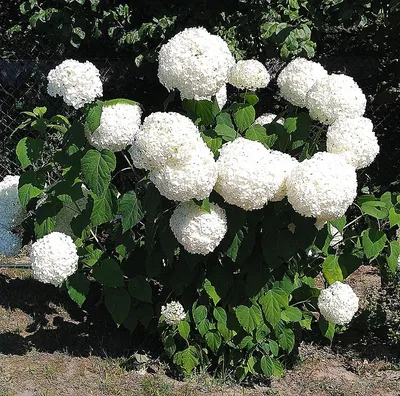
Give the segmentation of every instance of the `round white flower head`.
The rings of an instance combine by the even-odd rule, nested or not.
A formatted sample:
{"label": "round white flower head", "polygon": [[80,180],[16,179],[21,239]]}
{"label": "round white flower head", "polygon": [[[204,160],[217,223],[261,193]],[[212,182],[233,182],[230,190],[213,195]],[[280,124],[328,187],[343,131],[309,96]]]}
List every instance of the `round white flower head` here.
{"label": "round white flower head", "polygon": [[180,163],[190,158],[193,148],[202,142],[198,128],[189,118],[174,112],[167,113],[161,112],[157,112],[149,115],[144,121],[133,142],[131,152],[133,163],[137,168],[143,168],[147,170],[151,170],[161,168],[168,162],[169,164]]}
{"label": "round white flower head", "polygon": [[100,150],[107,149],[114,152],[120,151],[130,145],[134,139],[140,128],[142,111],[139,105],[133,104],[118,103],[111,105],[103,105],[103,107],[99,126],[92,134],[88,128],[86,128],[86,135],[89,143],[96,148]]}
{"label": "round white flower head", "polygon": [[166,304],[166,306],[162,306],[161,311],[161,313],[164,318],[165,322],[169,325],[176,325],[178,324],[185,319],[186,315],[186,314],[182,305],[178,302],[173,301],[171,302]]}
{"label": "round white flower head", "polygon": [[357,311],[359,304],[359,300],[358,298],[350,286],[337,281],[331,285],[326,289],[321,290],[321,292],[318,298],[318,306],[321,313],[327,321],[337,324],[342,325],[349,323]]}
{"label": "round white flower head", "polygon": [[366,167],[372,163],[379,152],[379,146],[377,138],[373,130],[373,123],[367,118],[359,117],[353,118],[340,118],[327,128],[327,151],[333,153],[339,154],[351,165],[358,169]]}
{"label": "round white flower head", "polygon": [[224,144],[220,151],[220,156],[217,161],[218,177],[217,182],[214,188],[228,203],[238,206],[246,210],[260,209],[270,200],[275,196],[281,185],[283,176],[285,172],[280,166],[278,157],[260,143],[239,137],[233,141]]}
{"label": "round white flower head", "polygon": [[282,172],[276,174],[278,178],[279,174],[281,176],[278,190],[275,194],[270,200],[274,202],[281,201],[286,196],[287,190],[287,180],[289,176],[293,169],[297,166],[298,162],[295,158],[291,157],[289,154],[283,153],[279,151],[271,150],[271,153],[276,156],[277,160],[276,162],[278,167],[280,168]]}
{"label": "round white flower head", "polygon": [[23,218],[24,210],[21,205],[19,200],[18,193],[19,176],[15,176],[7,175],[0,183],[0,226],[9,230],[10,230],[21,222]]}
{"label": "round white flower head", "polygon": [[161,83],[169,90],[176,88],[180,91],[183,98],[192,99],[199,97],[205,98],[215,95],[219,90],[227,81],[229,71],[235,62],[226,42],[221,38],[215,35],[209,34],[205,28],[188,28],[176,35],[160,48],[159,57],[158,77]]}
{"label": "round white flower head", "polygon": [[256,60],[240,60],[231,68],[228,78],[228,82],[232,85],[240,89],[248,89],[254,91],[258,89],[265,88],[269,83],[271,78],[265,66],[260,62]]}
{"label": "round white flower head", "polygon": [[[261,125],[261,126],[272,123],[275,119],[277,115],[272,113],[266,113],[256,118],[253,124],[254,125]],[[282,118],[280,118],[275,122],[281,125],[284,125],[285,120]]]}
{"label": "round white flower head", "polygon": [[62,96],[65,103],[72,106],[76,109],[82,108],[86,104],[93,102],[98,97],[103,96],[103,88],[99,71],[92,63],[87,61],[83,63],[70,59],[64,61],[54,69],[50,71],[47,78],[48,82],[47,91],[50,96]]}
{"label": "round white flower head", "polygon": [[307,93],[306,104],[310,112],[310,116],[314,119],[329,125],[341,117],[356,117],[364,115],[366,104],[366,98],[362,91],[357,84],[351,77],[341,74],[333,74],[319,80],[315,83]]}
{"label": "round white flower head", "polygon": [[307,60],[303,58],[296,58],[289,63],[281,72],[278,77],[277,82],[280,91],[280,95],[286,100],[292,104],[301,107],[306,107],[306,97],[307,93],[316,81],[328,76],[328,72],[319,63]]}
{"label": "round white flower head", "polygon": [[310,159],[305,160],[297,165],[292,171],[287,181],[287,196],[289,201],[295,210],[302,215],[308,217],[316,217],[320,223],[337,219],[344,215],[356,196],[357,185],[357,181],[355,169],[350,165],[339,155],[325,152],[318,152]]}
{"label": "round white flower head", "polygon": [[7,229],[0,227],[0,254],[8,257],[12,257],[17,256],[20,252],[22,245],[21,237],[18,235],[11,232]]}
{"label": "round white flower head", "polygon": [[207,198],[210,194],[217,180],[217,166],[213,154],[206,145],[205,143],[199,142],[199,147],[193,148],[191,158],[182,163],[174,163],[171,165],[167,164],[161,168],[153,170],[148,176],[162,195],[171,200],[180,201],[187,201],[193,199],[201,200]]}
{"label": "round white flower head", "polygon": [[45,283],[50,283],[56,286],[60,284],[77,270],[78,261],[79,257],[77,253],[77,249],[71,237],[58,232],[53,232],[37,240],[32,246],[30,258],[33,272],[33,277],[38,280]]}
{"label": "round white flower head", "polygon": [[186,251],[193,254],[197,254],[206,255],[214,250],[220,243],[227,231],[227,223],[225,211],[217,205],[212,203],[210,205],[210,213],[196,205],[192,200],[188,202],[180,203],[174,211],[170,219],[170,227],[179,243],[182,244]]}
{"label": "round white flower head", "polygon": [[336,249],[342,244],[343,240],[343,234],[335,227],[331,224],[330,223],[329,228],[330,234],[332,238],[330,244],[331,247],[335,249]]}

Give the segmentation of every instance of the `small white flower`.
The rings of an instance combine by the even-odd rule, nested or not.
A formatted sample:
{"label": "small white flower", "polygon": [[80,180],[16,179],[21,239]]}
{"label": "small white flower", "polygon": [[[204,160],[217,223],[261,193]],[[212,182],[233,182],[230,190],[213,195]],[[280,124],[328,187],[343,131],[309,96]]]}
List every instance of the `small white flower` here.
{"label": "small white flower", "polygon": [[48,82],[47,91],[50,96],[61,96],[66,104],[73,106],[76,109],[82,108],[86,104],[93,102],[98,97],[103,96],[103,88],[99,70],[91,63],[87,61],[83,63],[70,59],[64,61],[54,69],[50,71],[47,78]]}
{"label": "small white flower", "polygon": [[282,185],[282,181],[286,172],[280,165],[278,156],[274,155],[272,151],[267,149],[259,142],[246,139],[239,137],[233,141],[224,144],[220,151],[220,156],[217,161],[218,173],[218,177],[217,182],[214,188],[228,203],[238,206],[246,210],[260,209],[270,200],[275,196]]}
{"label": "small white flower", "polygon": [[355,198],[357,189],[357,179],[355,169],[351,166],[339,155],[325,152],[318,152],[311,159],[307,159],[299,163],[292,171],[287,181],[287,196],[290,203],[297,212],[306,217],[316,217],[321,225],[326,221],[335,220],[343,216]]}
{"label": "small white flower", "polygon": [[178,241],[189,253],[205,255],[215,250],[225,235],[227,230],[227,223],[225,211],[217,205],[212,203],[210,205],[210,213],[201,208],[191,201],[179,204],[172,214],[170,221],[170,227]]}
{"label": "small white flower", "polygon": [[373,130],[373,123],[367,118],[359,117],[353,118],[340,118],[333,123],[327,130],[327,151],[341,155],[348,163],[358,169],[366,167],[372,163],[379,152],[379,146],[377,138]]}
{"label": "small white flower", "polygon": [[30,257],[33,273],[33,277],[38,280],[45,283],[50,283],[56,286],[60,284],[76,271],[77,269],[79,257],[77,253],[77,248],[70,236],[57,232],[53,232],[49,234],[33,243]]}
{"label": "small white flower", "polygon": [[178,89],[184,99],[207,98],[213,96],[226,84],[229,71],[235,62],[233,57],[227,45],[223,39],[215,35],[209,34],[205,28],[188,28],[176,35],[160,48],[159,59],[158,77],[160,81],[168,90]]}
{"label": "small white flower", "polygon": [[265,66],[260,62],[256,60],[239,60],[232,68],[229,73],[228,82],[232,85],[240,89],[248,89],[252,91],[263,88],[267,87],[270,81],[270,76]]}
{"label": "small white flower", "polygon": [[357,311],[359,306],[359,300],[358,298],[350,286],[337,281],[331,285],[326,289],[321,290],[321,292],[318,298],[318,307],[321,313],[327,321],[337,324],[342,325],[349,323]]}
{"label": "small white flower", "polygon": [[[256,118],[253,124],[254,125],[261,125],[261,126],[272,123],[278,115],[271,113],[266,113]],[[275,122],[282,125],[284,125],[285,120],[283,118],[280,118]]]}
{"label": "small white flower", "polygon": [[139,105],[120,103],[112,105],[103,104],[99,128],[92,132],[86,127],[86,135],[89,143],[99,150],[107,149],[116,152],[124,149],[133,142],[134,138],[138,132],[140,127],[142,111]]}
{"label": "small white flower", "polygon": [[364,114],[366,106],[366,98],[362,91],[357,84],[351,77],[341,74],[333,74],[319,80],[315,83],[307,93],[306,104],[310,112],[310,117],[325,124],[330,125],[341,117],[359,117]]}
{"label": "small white flower", "polygon": [[169,325],[176,325],[178,324],[185,319],[186,315],[186,314],[183,307],[179,302],[173,301],[171,302],[166,304],[166,306],[162,306],[161,310],[161,314],[164,318],[165,322]]}
{"label": "small white flower", "polygon": [[302,107],[306,107],[306,97],[307,93],[316,81],[328,76],[327,71],[318,63],[301,58],[296,58],[289,63],[282,71],[279,75],[277,81],[281,96],[289,102],[297,106]]}

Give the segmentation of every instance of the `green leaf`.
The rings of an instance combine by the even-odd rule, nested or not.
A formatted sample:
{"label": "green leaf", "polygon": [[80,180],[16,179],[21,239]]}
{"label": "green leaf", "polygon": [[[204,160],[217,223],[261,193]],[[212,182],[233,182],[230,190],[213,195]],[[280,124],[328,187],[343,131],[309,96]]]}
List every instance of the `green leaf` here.
{"label": "green leaf", "polygon": [[281,316],[282,320],[284,320],[286,322],[300,322],[302,318],[302,312],[297,307],[289,306],[282,311]]}
{"label": "green leaf", "polygon": [[143,218],[144,214],[141,208],[140,202],[137,197],[134,191],[129,191],[120,198],[118,202],[118,214],[122,216],[122,223],[123,233],[132,228],[140,222]]}
{"label": "green leaf", "polygon": [[234,129],[234,126],[232,122],[231,116],[228,113],[222,112],[221,113],[217,115],[216,120],[217,124],[221,124],[226,125],[233,129]]}
{"label": "green leaf", "polygon": [[275,357],[277,357],[279,354],[279,346],[277,342],[273,340],[270,340],[269,343],[270,350]]}
{"label": "green leaf", "polygon": [[363,203],[362,202],[361,208],[365,213],[377,219],[384,219],[389,216],[389,212],[386,206],[386,203],[381,201],[368,201]]}
{"label": "green leaf", "polygon": [[274,138],[271,139],[271,136],[268,136],[264,127],[260,125],[251,125],[246,132],[245,137],[250,140],[257,141],[263,144],[266,148],[270,148],[274,143]]}
{"label": "green leaf", "polygon": [[193,370],[199,363],[197,349],[193,346],[189,346],[188,348],[181,352],[176,353],[174,357],[174,363],[181,367],[185,370],[186,373],[190,374]]}
{"label": "green leaf", "polygon": [[220,323],[226,324],[227,322],[227,315],[223,307],[215,307],[213,311],[214,318],[218,321],[216,322],[222,322]]}
{"label": "green leaf", "polygon": [[190,324],[185,321],[181,321],[178,325],[178,331],[182,338],[186,340],[186,342],[189,338],[190,330]]}
{"label": "green leaf", "polygon": [[173,337],[169,335],[167,337],[163,338],[163,341],[164,349],[169,358],[172,358],[176,350],[176,345]]}
{"label": "green leaf", "polygon": [[394,207],[391,207],[389,211],[389,215],[390,227],[399,226],[400,226],[400,210]]}
{"label": "green leaf", "polygon": [[259,300],[263,310],[265,316],[268,322],[274,327],[278,324],[281,319],[281,313],[282,309],[288,307],[288,296],[285,291],[279,288],[269,290],[264,296],[262,296]]}
{"label": "green leaf", "polygon": [[205,143],[206,143],[208,147],[213,153],[215,155],[217,154],[219,150],[222,146],[222,138],[212,138],[202,133],[201,135]]}
{"label": "green leaf", "polygon": [[242,327],[246,332],[251,333],[257,326],[263,320],[261,311],[259,307],[253,304],[250,308],[243,305],[241,305],[236,308],[235,313],[237,318],[239,322]]}
{"label": "green leaf", "polygon": [[324,317],[321,315],[318,322],[319,323],[319,327],[322,335],[329,339],[331,341],[332,341],[335,333],[335,324],[330,322],[326,321]]}
{"label": "green leaf", "polygon": [[261,358],[261,369],[265,376],[270,377],[273,375],[273,364],[272,359],[268,356],[266,355]]}
{"label": "green leaf", "polygon": [[240,132],[242,132],[252,125],[255,119],[255,110],[253,106],[249,105],[241,108],[235,112],[233,116],[235,123],[237,126]]}
{"label": "green leaf", "polygon": [[128,290],[132,297],[144,302],[151,302],[152,300],[152,291],[151,287],[149,283],[144,276],[140,275],[136,277],[131,279],[128,286]]}
{"label": "green leaf", "polygon": [[201,306],[196,307],[194,311],[193,312],[193,317],[196,324],[197,324],[205,320],[207,316],[207,309],[205,306],[201,305]]}
{"label": "green leaf", "polygon": [[393,274],[396,273],[399,265],[400,245],[398,241],[391,241],[389,247],[389,254],[386,258],[388,265],[390,269]]}
{"label": "green leaf", "polygon": [[231,141],[235,139],[237,134],[235,130],[227,125],[223,124],[218,124],[214,129],[217,135],[222,137],[223,139],[227,141]]}
{"label": "green leaf", "polygon": [[93,149],[92,150],[88,150],[81,160],[81,167],[84,178],[87,184],[96,195],[101,196],[108,186],[111,180],[111,173],[115,170],[116,162],[115,154],[108,150],[103,150],[100,152]]}
{"label": "green leaf", "polygon": [[29,203],[31,199],[39,196],[42,192],[44,188],[45,184],[45,178],[44,174],[39,171],[28,171],[23,173],[20,177],[19,182],[18,193],[21,204],[24,207]]}
{"label": "green leaf", "polygon": [[322,270],[325,278],[328,282],[330,285],[337,281],[341,281],[343,280],[343,276],[342,271],[339,265],[338,258],[338,257],[334,255],[329,255],[324,261],[322,265]]}
{"label": "green leaf", "polygon": [[87,105],[86,109],[86,125],[91,133],[93,133],[100,125],[101,116],[102,112],[103,104],[102,102],[97,100],[97,101],[91,104]]}
{"label": "green leaf", "polygon": [[35,229],[35,234],[37,238],[41,238],[46,235],[52,232],[56,228],[57,222],[57,215],[61,210],[63,208],[63,204],[56,198],[55,200],[41,204],[36,210]]}
{"label": "green leaf", "polygon": [[259,99],[257,95],[253,93],[243,93],[239,96],[243,98],[244,98],[247,103],[253,106],[257,104],[259,101]]}
{"label": "green leaf", "polygon": [[289,117],[287,118],[286,118],[284,123],[284,127],[286,130],[289,135],[297,129],[297,119],[293,117]]}
{"label": "green leaf", "polygon": [[362,239],[362,245],[364,249],[367,259],[376,258],[379,254],[384,248],[387,240],[386,234],[382,231],[372,228],[363,231],[361,235]]}
{"label": "green leaf", "polygon": [[104,286],[111,287],[120,287],[124,286],[124,280],[123,273],[118,263],[112,259],[105,259],[96,264],[93,268],[93,276],[98,282]]}
{"label": "green leaf", "polygon": [[217,104],[216,103],[205,100],[200,100],[202,101],[197,101],[196,106],[196,114],[200,117],[202,124],[207,126],[212,124],[214,121],[216,116],[220,111]]}
{"label": "green leaf", "polygon": [[263,343],[266,339],[267,337],[270,333],[270,331],[266,324],[262,322],[257,326],[256,333],[256,341],[259,343]]}
{"label": "green leaf", "polygon": [[104,290],[105,294],[105,305],[118,327],[126,320],[130,311],[131,305],[131,299],[129,294],[127,290],[123,287],[119,287],[117,288],[107,288]]}
{"label": "green leaf", "polygon": [[202,209],[208,213],[211,213],[211,209],[210,202],[208,198],[201,200],[193,199],[194,203]]}
{"label": "green leaf", "polygon": [[216,355],[218,350],[221,345],[222,341],[221,335],[218,332],[214,331],[210,331],[205,334],[205,337],[207,345],[212,352]]}
{"label": "green leaf", "polygon": [[115,196],[112,191],[109,189],[102,194],[104,195],[98,196],[93,194],[93,198],[94,202],[92,212],[90,217],[91,221],[94,226],[100,225],[110,221],[114,218],[117,210],[117,201]]}
{"label": "green leaf", "polygon": [[293,332],[290,328],[282,328],[278,339],[280,347],[289,353],[293,350],[295,343],[295,336]]}
{"label": "green leaf", "polygon": [[341,269],[343,276],[344,280],[346,278],[357,269],[362,265],[362,261],[360,258],[350,254],[345,253],[339,256],[339,265]]}
{"label": "green leaf", "polygon": [[209,295],[215,305],[219,304],[218,303],[221,299],[218,295],[215,288],[207,278],[204,283],[204,289],[208,295]]}
{"label": "green leaf", "polygon": [[278,378],[282,376],[283,372],[283,368],[280,362],[276,359],[270,359],[272,360],[273,370],[273,376],[277,377]]}
{"label": "green leaf", "polygon": [[67,279],[66,284],[70,298],[75,302],[81,307],[85,300],[87,295],[88,295],[90,286],[90,282],[87,277],[84,273],[77,272],[72,275]]}
{"label": "green leaf", "polygon": [[32,163],[39,159],[42,153],[44,143],[41,139],[28,137],[23,137],[18,143],[16,149],[16,153],[19,160],[21,164],[23,169],[24,169]]}

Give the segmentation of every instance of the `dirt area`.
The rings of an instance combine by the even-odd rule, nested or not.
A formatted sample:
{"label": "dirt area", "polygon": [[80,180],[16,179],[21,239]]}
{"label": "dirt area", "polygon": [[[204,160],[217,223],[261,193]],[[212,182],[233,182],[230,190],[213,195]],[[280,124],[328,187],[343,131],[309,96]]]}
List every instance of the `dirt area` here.
{"label": "dirt area", "polygon": [[[89,312],[82,311],[66,298],[64,290],[41,284],[31,279],[29,270],[13,269],[2,269],[0,273],[0,396],[29,395],[133,395],[146,396],[201,395],[279,395],[283,396],[306,395],[337,396],[341,395],[382,396],[400,395],[400,366],[398,362],[397,353],[373,338],[367,337],[357,325],[336,338],[331,348],[321,340],[308,339],[302,342],[298,361],[293,368],[289,368],[282,379],[273,379],[270,383],[237,385],[227,378],[223,381],[206,374],[196,374],[180,382],[173,378],[165,365],[158,357],[159,344],[148,336],[133,338],[124,329],[116,329],[101,305],[96,308],[96,293]],[[355,289],[364,305],[367,296],[379,289],[380,280],[372,267],[362,267],[347,280]],[[138,355],[144,363],[138,365]]]}

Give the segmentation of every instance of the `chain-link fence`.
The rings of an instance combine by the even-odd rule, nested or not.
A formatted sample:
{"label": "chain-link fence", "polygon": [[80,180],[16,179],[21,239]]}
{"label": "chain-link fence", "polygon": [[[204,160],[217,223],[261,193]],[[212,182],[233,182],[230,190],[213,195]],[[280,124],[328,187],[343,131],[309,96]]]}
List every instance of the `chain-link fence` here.
{"label": "chain-link fence", "polygon": [[[20,138],[33,131],[25,130],[15,130],[24,118],[20,111],[31,110],[37,106],[47,106],[49,115],[60,114],[74,116],[73,109],[65,105],[60,98],[52,98],[46,92],[46,76],[52,68],[66,58],[74,58],[80,60],[86,60],[84,49],[76,50],[67,48],[51,39],[37,38],[30,36],[17,41],[8,39],[4,33],[0,31],[0,134],[1,138],[0,177],[10,174],[16,174],[20,171],[15,152],[16,145]],[[398,177],[398,164],[400,159],[400,116],[398,95],[391,93],[389,88],[380,91],[376,88],[385,80],[385,68],[381,59],[371,57],[365,58],[351,55],[348,50],[346,55],[334,51],[318,59],[331,72],[340,72],[352,76],[366,93],[368,100],[368,104],[366,116],[372,119],[381,147],[381,153],[372,167],[368,168],[368,174],[373,176],[373,183],[387,185]],[[138,68],[130,54],[126,60],[118,53],[109,52],[106,57],[102,56],[91,60],[100,70],[104,87],[104,98],[127,97],[141,102],[148,112],[161,109],[167,93],[157,81],[156,65],[146,64],[146,67]],[[284,65],[281,60],[271,59],[266,62],[272,77],[276,76]],[[99,54],[104,52],[99,47]]]}

